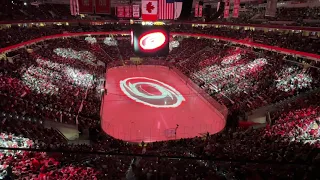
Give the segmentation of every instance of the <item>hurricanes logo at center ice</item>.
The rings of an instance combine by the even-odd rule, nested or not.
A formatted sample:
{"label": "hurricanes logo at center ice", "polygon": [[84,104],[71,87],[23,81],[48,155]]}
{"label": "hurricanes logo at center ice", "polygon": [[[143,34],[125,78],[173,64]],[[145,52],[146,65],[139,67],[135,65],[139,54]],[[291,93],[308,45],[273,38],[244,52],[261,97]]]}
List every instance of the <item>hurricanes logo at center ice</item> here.
{"label": "hurricanes logo at center ice", "polygon": [[120,81],[120,87],[123,92],[131,99],[137,102],[151,107],[162,108],[174,108],[179,106],[185,99],[176,89],[160,81],[154,79],[143,77],[134,77],[128,78]]}

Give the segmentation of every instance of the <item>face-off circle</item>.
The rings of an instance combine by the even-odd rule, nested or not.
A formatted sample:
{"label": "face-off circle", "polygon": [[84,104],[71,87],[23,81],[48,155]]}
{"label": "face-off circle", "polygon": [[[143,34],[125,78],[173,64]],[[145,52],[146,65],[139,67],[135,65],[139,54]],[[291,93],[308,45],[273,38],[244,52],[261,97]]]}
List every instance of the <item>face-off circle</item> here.
{"label": "face-off circle", "polygon": [[130,99],[148,106],[159,108],[174,108],[179,106],[185,99],[176,89],[160,81],[154,79],[143,77],[134,77],[128,78],[120,81],[120,88]]}

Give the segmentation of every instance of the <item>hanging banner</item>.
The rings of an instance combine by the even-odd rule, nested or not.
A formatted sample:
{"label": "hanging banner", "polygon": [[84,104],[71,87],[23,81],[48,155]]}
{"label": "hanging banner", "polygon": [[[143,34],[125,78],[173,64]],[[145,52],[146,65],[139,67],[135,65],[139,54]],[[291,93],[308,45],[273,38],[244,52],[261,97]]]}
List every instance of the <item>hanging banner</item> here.
{"label": "hanging banner", "polygon": [[96,14],[110,14],[111,12],[110,0],[95,0],[95,10]]}
{"label": "hanging banner", "polygon": [[93,14],[94,10],[93,7],[94,9],[93,4],[93,0],[80,0],[78,1],[79,7],[79,13],[82,14]]}
{"label": "hanging banner", "polygon": [[180,17],[182,10],[183,4],[183,0],[175,0],[174,3],[174,19],[178,19]]}
{"label": "hanging banner", "polygon": [[140,18],[140,5],[132,5],[132,17],[135,18]]}
{"label": "hanging banner", "polygon": [[224,16],[224,18],[229,18],[230,3],[230,0],[225,0]]}
{"label": "hanging banner", "polygon": [[157,21],[158,19],[158,0],[142,0],[141,2],[142,16],[142,20],[145,21]]}
{"label": "hanging banner", "polygon": [[202,17],[202,16],[203,12],[202,14],[203,10],[203,5],[199,5],[199,8],[198,17]]}
{"label": "hanging banner", "polygon": [[79,15],[79,7],[78,0],[70,0],[70,9],[71,15],[75,16],[78,15]]}
{"label": "hanging banner", "polygon": [[123,18],[124,16],[124,6],[117,6],[117,17],[119,18]]}
{"label": "hanging banner", "polygon": [[132,6],[131,4],[129,10],[130,18],[132,18]]}
{"label": "hanging banner", "polygon": [[131,17],[130,11],[131,7],[132,6],[124,6],[124,17],[129,18]]}
{"label": "hanging banner", "polygon": [[233,12],[233,16],[234,18],[238,18],[239,16],[240,2],[240,0],[234,0]]}
{"label": "hanging banner", "polygon": [[195,16],[193,17],[199,17],[199,6],[198,2],[195,6]]}
{"label": "hanging banner", "polygon": [[277,0],[267,0],[266,10],[265,12],[265,16],[274,17],[276,16],[277,6]]}

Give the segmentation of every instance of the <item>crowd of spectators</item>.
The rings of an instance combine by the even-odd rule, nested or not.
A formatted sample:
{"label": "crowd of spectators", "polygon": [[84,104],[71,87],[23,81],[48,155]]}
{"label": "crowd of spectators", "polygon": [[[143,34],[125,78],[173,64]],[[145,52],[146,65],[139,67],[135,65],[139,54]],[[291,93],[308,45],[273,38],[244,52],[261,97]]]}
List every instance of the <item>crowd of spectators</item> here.
{"label": "crowd of spectators", "polygon": [[[273,179],[315,179],[320,177],[316,173],[315,164],[319,162],[320,156],[317,151],[319,147],[319,94],[314,94],[294,102],[294,107],[285,107],[272,115],[273,123],[265,128],[244,130],[243,129],[227,130],[218,134],[174,141],[134,144],[115,139],[106,135],[98,129],[91,145],[68,145],[63,136],[56,130],[45,128],[41,122],[48,120],[71,124],[77,123],[82,127],[96,128],[99,124],[100,97],[98,91],[99,79],[104,77],[105,68],[97,64],[120,64],[132,57],[134,52],[129,51],[130,39],[113,37],[93,36],[89,38],[80,37],[50,40],[29,46],[28,48],[14,51],[15,57],[11,62],[2,60],[0,65],[1,127],[2,147],[29,147],[50,151],[48,152],[32,152],[12,150],[2,150],[1,155],[1,174],[5,177],[11,176],[17,179],[140,179],[217,179],[239,179],[243,178],[256,179],[268,178]],[[185,38],[172,40],[179,41],[179,46],[174,48],[166,59],[205,89],[217,100],[229,106],[230,110],[249,110],[285,99],[319,87],[318,71],[319,70],[283,60],[283,56],[265,51],[255,52],[249,48],[237,47],[207,39]],[[109,155],[102,155],[100,151],[120,153],[125,156]],[[147,157],[132,157],[127,154],[140,154]],[[184,159],[193,157],[211,160],[202,160]],[[87,151],[94,154],[80,154]],[[176,155],[180,158],[166,158]],[[51,151],[63,151],[63,153],[55,153]]]}
{"label": "crowd of spectators", "polygon": [[297,32],[289,31],[285,32],[275,31],[269,31],[265,32],[264,30],[250,30],[243,27],[238,28],[240,29],[232,29],[228,27],[202,27],[202,26],[190,28],[188,25],[179,25],[177,26],[172,26],[171,31],[176,32],[184,32],[206,34],[231,38],[241,40],[245,40],[249,42],[253,42],[279,47],[305,52],[311,52],[309,53],[320,54],[319,49],[317,46],[320,42],[316,34],[311,33],[307,36],[304,36],[303,32]]}
{"label": "crowd of spectators", "polygon": [[[287,60],[283,60],[285,56],[273,53],[263,52],[265,51],[256,52],[244,47],[230,47],[225,44],[204,39],[186,38],[180,42],[180,46],[172,50],[169,56],[170,60],[174,62],[176,67],[186,74],[216,99],[223,104],[227,105],[231,111],[239,110],[247,112],[254,109],[283,100],[290,97],[296,96],[306,91],[319,87],[318,68],[305,68],[303,64],[295,63]],[[197,40],[197,47],[193,44]]]}
{"label": "crowd of spectators", "polygon": [[[268,178],[275,179],[290,179],[294,178],[305,179],[317,179],[319,176],[316,171],[316,165],[319,161],[319,156],[315,144],[304,144],[300,142],[285,140],[279,136],[268,136],[265,129],[245,131],[240,129],[235,131],[227,131],[214,135],[208,135],[204,137],[198,137],[191,139],[182,139],[177,141],[159,142],[146,144],[142,143],[142,147],[138,145],[130,144],[115,140],[109,137],[99,138],[92,147],[85,145],[71,145],[63,144],[62,141],[56,143],[61,145],[51,145],[51,150],[57,151],[64,150],[63,153],[15,151],[3,151],[1,158],[2,165],[0,168],[4,177],[9,171],[11,166],[11,177],[20,178],[45,178],[98,179],[189,179],[237,179],[241,178],[258,179]],[[35,146],[37,143],[25,138],[3,133],[2,137],[5,142],[3,147],[16,147]],[[122,155],[107,155],[98,154],[99,150],[107,151],[112,150],[110,146],[104,146],[107,141],[113,142],[115,146]],[[185,158],[201,157],[204,160],[185,159]],[[90,151],[97,154],[82,154],[84,151]],[[137,157],[127,156],[126,153],[135,154]],[[149,156],[141,158],[138,154]],[[28,124],[24,127],[29,127]]]}
{"label": "crowd of spectators", "polygon": [[57,19],[55,20],[68,19],[73,19],[77,18],[75,16],[71,16],[70,11],[70,9],[68,5],[58,4],[40,4],[32,5],[32,4],[21,1],[8,1],[4,0],[0,8],[0,21],[19,20],[50,20]]}
{"label": "crowd of spectators", "polygon": [[284,106],[279,110],[273,113],[272,114],[272,122],[273,126],[271,127],[271,131],[276,132],[272,134],[277,134],[291,139],[292,140],[297,140],[312,143],[317,142],[320,134],[320,130],[319,125],[320,127],[319,100],[319,93],[318,92],[314,93],[308,94],[306,97],[299,97],[294,103],[290,103]]}
{"label": "crowd of spectators", "polygon": [[[7,61],[1,61],[1,95],[2,99],[1,103],[2,111],[19,114],[45,120],[48,119],[60,122],[71,123],[75,124],[78,120],[81,125],[89,125],[82,122],[98,124],[100,103],[100,96],[98,95],[98,79],[104,76],[105,68],[97,65],[98,60],[105,61],[103,56],[96,56],[90,52],[81,50],[85,48],[92,48],[84,40],[76,39],[69,39],[67,40],[55,40],[49,41],[45,44],[30,46],[29,51],[22,49],[17,51],[12,63]],[[65,47],[76,47],[72,50]]]}
{"label": "crowd of spectators", "polygon": [[124,26],[121,24],[107,24],[98,26],[93,25],[82,25],[70,26],[60,25],[62,26],[56,25],[52,25],[41,27],[43,26],[37,26],[29,27],[21,25],[22,26],[13,26],[9,28],[0,29],[1,34],[0,39],[0,46],[1,48],[16,44],[41,37],[46,36],[65,33],[66,32],[94,32],[113,31],[117,31],[128,30],[131,28],[128,26]]}
{"label": "crowd of spectators", "polygon": [[[320,44],[319,38],[318,38],[316,33],[311,32],[307,35],[301,31],[284,31],[286,32],[272,30],[267,32],[261,29],[251,30],[241,27],[238,29],[233,29],[229,27],[195,27],[191,27],[191,25],[172,25],[170,32],[178,32],[199,33],[212,35],[224,37],[240,40],[246,40],[249,42],[253,42],[284,48],[311,53],[318,54],[320,53],[317,44]],[[53,25],[42,27],[13,27],[5,29],[1,29],[0,32],[4,36],[0,36],[0,47],[5,47],[26,41],[44,36],[57,34],[61,34],[65,32],[92,32],[115,31],[130,30],[130,26],[122,24],[108,24],[101,26],[84,25],[78,26],[57,26]],[[119,40],[120,44],[123,41]],[[127,56],[125,53],[123,56]],[[126,44],[125,42],[122,46]]]}

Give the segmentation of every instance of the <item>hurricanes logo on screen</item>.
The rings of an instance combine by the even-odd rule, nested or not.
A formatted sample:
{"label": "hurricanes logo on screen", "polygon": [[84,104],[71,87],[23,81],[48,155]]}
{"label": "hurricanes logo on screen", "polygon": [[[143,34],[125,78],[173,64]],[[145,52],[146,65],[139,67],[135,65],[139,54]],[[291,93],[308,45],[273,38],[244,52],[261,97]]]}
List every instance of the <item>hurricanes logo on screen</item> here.
{"label": "hurricanes logo on screen", "polygon": [[134,77],[128,78],[120,81],[120,87],[123,92],[131,99],[137,102],[151,107],[162,108],[174,108],[179,106],[186,99],[176,89],[160,81],[154,79],[143,77]]}
{"label": "hurricanes logo on screen", "polygon": [[149,31],[151,32],[144,33],[144,34],[140,36],[139,41],[139,45],[142,50],[146,51],[150,51],[155,50],[164,46],[167,40],[166,34],[164,32],[160,31]]}

